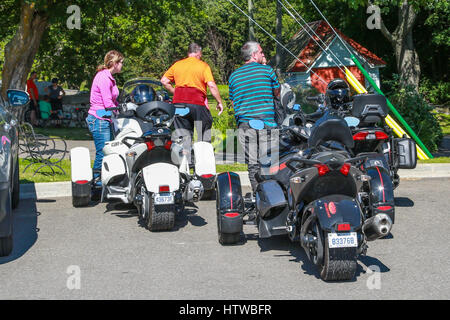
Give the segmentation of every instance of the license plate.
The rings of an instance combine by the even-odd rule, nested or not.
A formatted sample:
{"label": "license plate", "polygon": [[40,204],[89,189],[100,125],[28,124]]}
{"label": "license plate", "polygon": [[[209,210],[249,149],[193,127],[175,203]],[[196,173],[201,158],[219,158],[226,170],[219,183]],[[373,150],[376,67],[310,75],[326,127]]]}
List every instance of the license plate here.
{"label": "license plate", "polygon": [[172,195],[155,195],[154,200],[154,202],[156,205],[161,204],[173,204],[174,202],[174,196]]}
{"label": "license plate", "polygon": [[329,248],[338,248],[353,247],[357,247],[358,243],[357,242],[357,234],[356,232],[353,232],[349,233],[329,233],[328,236],[328,240]]}

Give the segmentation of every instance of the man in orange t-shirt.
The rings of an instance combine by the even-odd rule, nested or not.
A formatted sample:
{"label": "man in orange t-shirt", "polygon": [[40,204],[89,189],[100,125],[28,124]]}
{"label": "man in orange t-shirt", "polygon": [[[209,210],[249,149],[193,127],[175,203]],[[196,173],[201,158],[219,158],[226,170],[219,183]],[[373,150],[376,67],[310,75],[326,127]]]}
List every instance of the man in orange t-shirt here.
{"label": "man in orange t-shirt", "polygon": [[[191,137],[195,126],[197,132],[199,141],[211,141],[211,137],[212,117],[207,104],[207,87],[209,87],[212,95],[217,101],[217,107],[220,116],[223,110],[222,102],[219,91],[212,75],[211,69],[207,63],[201,60],[202,54],[202,49],[197,43],[191,43],[188,49],[188,57],[178,61],[171,66],[161,79],[161,82],[165,88],[173,94],[173,103],[177,105],[181,104],[189,109],[189,114],[182,116],[177,116],[174,121],[175,129],[184,129],[190,131]],[[177,88],[172,87],[173,82]]]}
{"label": "man in orange t-shirt", "polygon": [[30,97],[30,107],[31,111],[30,118],[32,125],[36,126],[37,124],[37,114],[39,110],[38,100],[39,96],[37,87],[34,81],[37,77],[37,73],[34,71],[30,74],[30,78],[26,81],[27,91]]}

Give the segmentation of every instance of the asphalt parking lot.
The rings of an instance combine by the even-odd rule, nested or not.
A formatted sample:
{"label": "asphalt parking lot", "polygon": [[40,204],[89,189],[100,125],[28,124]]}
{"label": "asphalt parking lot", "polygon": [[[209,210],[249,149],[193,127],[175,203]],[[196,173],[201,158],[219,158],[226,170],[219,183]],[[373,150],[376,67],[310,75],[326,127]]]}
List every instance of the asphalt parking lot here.
{"label": "asphalt parking lot", "polygon": [[23,199],[15,212],[14,249],[11,256],[0,258],[0,299],[228,299],[281,299],[285,300],[324,299],[450,299],[449,203],[450,178],[402,180],[396,192],[396,220],[391,237],[370,243],[367,256],[359,258],[356,278],[350,282],[327,283],[320,280],[315,268],[308,260],[302,248],[284,236],[268,239],[258,239],[255,227],[245,226],[240,245],[223,247],[218,243],[215,216],[215,201],[203,201],[197,204],[198,208],[190,207],[177,218],[174,231],[151,233],[139,225],[135,210],[131,207],[116,203],[103,203],[80,209],[73,208],[69,197],[37,200]]}

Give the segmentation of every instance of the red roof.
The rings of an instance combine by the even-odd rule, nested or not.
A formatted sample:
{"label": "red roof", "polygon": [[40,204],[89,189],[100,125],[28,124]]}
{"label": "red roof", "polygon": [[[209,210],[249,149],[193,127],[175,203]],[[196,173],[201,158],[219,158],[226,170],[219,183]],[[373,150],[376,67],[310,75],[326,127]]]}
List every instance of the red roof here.
{"label": "red roof", "polygon": [[[327,47],[336,36],[328,24],[324,20],[308,23],[308,24],[320,38],[323,41],[318,41],[318,37],[308,28],[306,29],[302,28],[294,36],[288,45],[288,49],[301,49],[300,53],[297,57],[309,68],[322,55],[323,51],[313,39],[309,36],[312,35],[316,41],[320,43],[322,48],[324,47],[324,42]],[[373,65],[386,65],[386,62],[364,47],[352,39],[344,35],[337,29],[335,29],[342,39],[357,52],[368,62]],[[286,68],[286,72],[302,72],[306,71],[306,67],[302,63],[297,60],[293,60]],[[300,48],[299,48],[298,44],[305,43],[307,44]],[[295,55],[295,51],[289,50],[293,52]]]}

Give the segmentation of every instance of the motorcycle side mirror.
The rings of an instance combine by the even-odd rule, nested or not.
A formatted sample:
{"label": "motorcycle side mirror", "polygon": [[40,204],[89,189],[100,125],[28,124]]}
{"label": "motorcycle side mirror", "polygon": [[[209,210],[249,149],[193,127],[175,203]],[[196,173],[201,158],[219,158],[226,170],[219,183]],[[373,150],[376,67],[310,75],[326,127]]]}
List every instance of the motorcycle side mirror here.
{"label": "motorcycle side mirror", "polygon": [[177,115],[184,116],[188,114],[189,114],[190,110],[190,109],[186,107],[184,108],[177,108],[176,106],[175,110],[175,114]]}
{"label": "motorcycle side mirror", "polygon": [[325,101],[325,95],[322,93],[317,96],[318,100],[317,100],[319,104],[323,104]]}
{"label": "motorcycle side mirror", "polygon": [[360,121],[358,118],[352,117],[345,117],[344,120],[348,123],[346,124],[350,127],[354,127],[359,126],[357,125],[361,122]]}
{"label": "motorcycle side mirror", "polygon": [[136,110],[138,107],[135,103],[129,102],[127,103],[126,104],[126,110],[129,111],[136,111]]}
{"label": "motorcycle side mirror", "polygon": [[253,119],[255,120],[250,120],[249,122],[249,126],[254,129],[256,130],[260,130],[264,129],[264,122],[261,120]]}
{"label": "motorcycle side mirror", "polygon": [[7,94],[8,100],[11,106],[22,106],[27,104],[30,100],[28,93],[24,91],[20,90],[13,89],[9,89],[8,91],[7,89]]}

